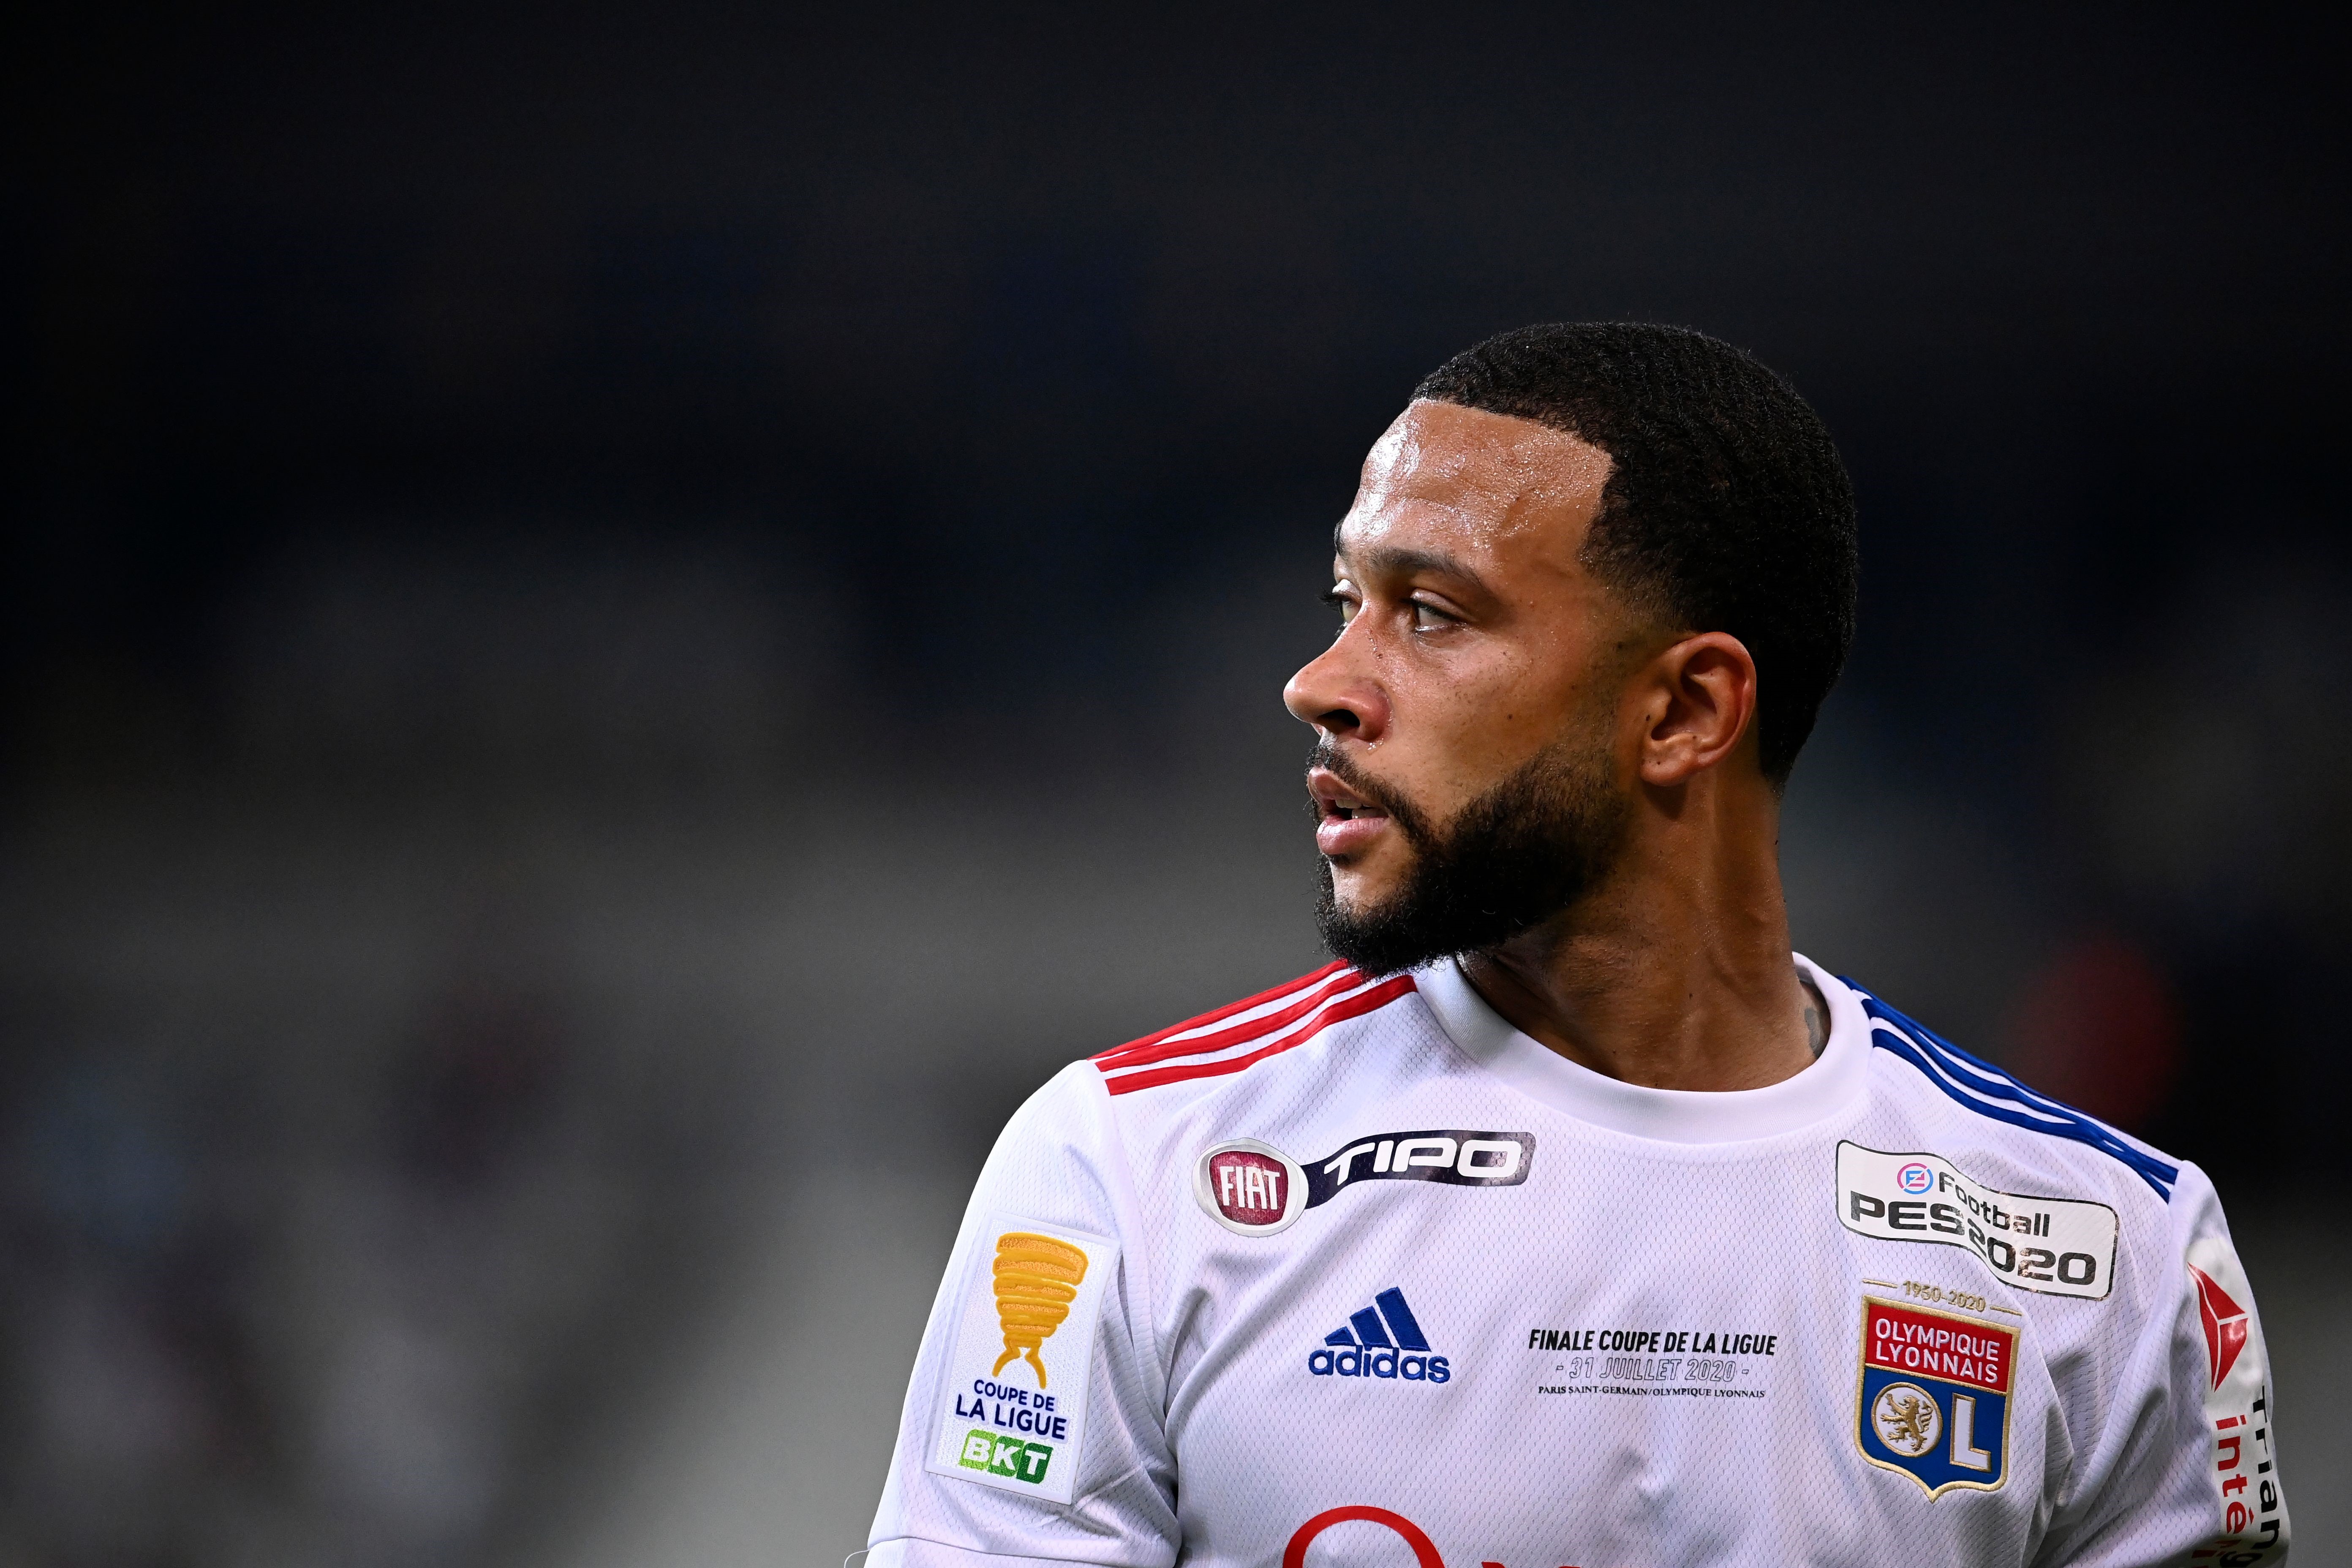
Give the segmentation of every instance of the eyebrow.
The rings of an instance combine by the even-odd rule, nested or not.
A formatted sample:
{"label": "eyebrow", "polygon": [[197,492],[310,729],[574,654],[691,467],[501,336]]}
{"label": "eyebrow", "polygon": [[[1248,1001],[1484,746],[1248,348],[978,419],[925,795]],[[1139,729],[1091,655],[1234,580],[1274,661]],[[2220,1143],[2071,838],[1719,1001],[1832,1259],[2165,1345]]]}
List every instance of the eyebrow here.
{"label": "eyebrow", "polygon": [[1490,591],[1477,574],[1452,556],[1441,552],[1392,546],[1377,546],[1366,551],[1360,559],[1351,556],[1349,551],[1335,539],[1335,552],[1347,563],[1386,575],[1405,575],[1423,572],[1462,579],[1483,592]]}

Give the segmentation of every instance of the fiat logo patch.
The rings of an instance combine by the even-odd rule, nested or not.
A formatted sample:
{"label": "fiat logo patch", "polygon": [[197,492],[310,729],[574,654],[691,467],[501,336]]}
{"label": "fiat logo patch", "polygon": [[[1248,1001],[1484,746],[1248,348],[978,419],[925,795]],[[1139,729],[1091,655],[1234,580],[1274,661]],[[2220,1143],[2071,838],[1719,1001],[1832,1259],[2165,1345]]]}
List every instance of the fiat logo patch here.
{"label": "fiat logo patch", "polygon": [[1202,1210],[1227,1230],[1245,1237],[1274,1234],[1292,1225],[1308,1204],[1308,1183],[1301,1165],[1279,1150],[1255,1140],[1233,1140],[1205,1150],[1194,1166],[1194,1194]]}

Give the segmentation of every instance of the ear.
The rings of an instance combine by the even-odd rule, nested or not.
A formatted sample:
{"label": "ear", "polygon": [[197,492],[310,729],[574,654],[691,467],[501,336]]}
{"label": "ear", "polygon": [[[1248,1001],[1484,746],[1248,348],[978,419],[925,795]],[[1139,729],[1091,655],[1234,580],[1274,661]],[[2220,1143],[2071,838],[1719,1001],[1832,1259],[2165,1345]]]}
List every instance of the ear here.
{"label": "ear", "polygon": [[1681,640],[1656,657],[1643,683],[1647,696],[1638,765],[1643,783],[1658,787],[1675,787],[1719,764],[1737,752],[1753,727],[1757,703],[1757,672],[1753,658],[1738,639],[1724,633],[1708,631]]}

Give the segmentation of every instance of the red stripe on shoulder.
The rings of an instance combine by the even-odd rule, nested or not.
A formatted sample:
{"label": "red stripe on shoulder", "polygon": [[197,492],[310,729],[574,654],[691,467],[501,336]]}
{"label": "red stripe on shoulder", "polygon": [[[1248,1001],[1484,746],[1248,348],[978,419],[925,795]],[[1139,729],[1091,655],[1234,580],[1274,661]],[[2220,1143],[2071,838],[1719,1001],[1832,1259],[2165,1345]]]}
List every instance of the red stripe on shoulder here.
{"label": "red stripe on shoulder", "polygon": [[1343,962],[1336,961],[1314,972],[1190,1019],[1176,1024],[1103,1053],[1093,1058],[1098,1062],[1157,1045],[1184,1032],[1204,1026],[1281,997],[1339,972],[1347,967]]}
{"label": "red stripe on shoulder", "polygon": [[1105,1067],[1107,1092],[1115,1096],[1172,1082],[1237,1073],[1267,1058],[1294,1048],[1331,1025],[1375,1011],[1416,989],[1411,974],[1400,974],[1327,1004],[1307,1019],[1255,1050],[1207,1061],[1182,1061],[1137,1071],[1122,1071],[1115,1065]]}
{"label": "red stripe on shoulder", "polygon": [[1276,1009],[1204,1034],[1189,1034],[1151,1043],[1139,1042],[1096,1058],[1102,1070],[1124,1069],[1174,1057],[1208,1054],[1277,1031],[1307,1014],[1333,997],[1363,984],[1363,977],[1352,969],[1344,969],[1318,984],[1292,993]]}

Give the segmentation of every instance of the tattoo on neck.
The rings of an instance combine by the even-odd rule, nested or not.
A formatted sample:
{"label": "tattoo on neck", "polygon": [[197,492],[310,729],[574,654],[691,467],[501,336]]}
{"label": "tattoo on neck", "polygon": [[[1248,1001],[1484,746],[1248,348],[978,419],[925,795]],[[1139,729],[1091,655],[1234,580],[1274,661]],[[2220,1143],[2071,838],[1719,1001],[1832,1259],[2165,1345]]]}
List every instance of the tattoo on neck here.
{"label": "tattoo on neck", "polygon": [[1813,1058],[1819,1059],[1828,1042],[1827,1005],[1813,982],[1801,972],[1800,978],[1803,994],[1803,1013],[1808,1032],[1810,1051]]}

